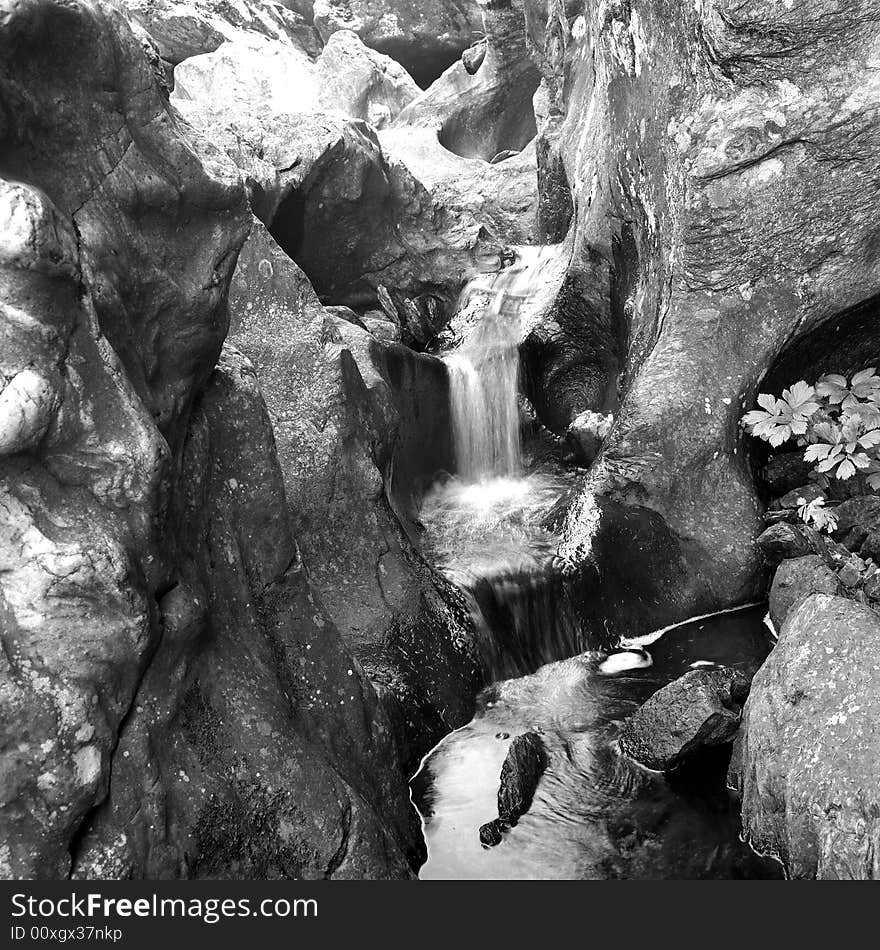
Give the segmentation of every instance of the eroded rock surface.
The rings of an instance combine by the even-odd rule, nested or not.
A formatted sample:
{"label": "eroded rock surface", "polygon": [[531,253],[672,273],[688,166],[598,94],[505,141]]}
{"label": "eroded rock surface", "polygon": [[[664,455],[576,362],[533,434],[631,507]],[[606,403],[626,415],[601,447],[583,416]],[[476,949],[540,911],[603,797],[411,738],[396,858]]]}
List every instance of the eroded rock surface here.
{"label": "eroded rock surface", "polygon": [[594,586],[582,567],[596,543],[594,492],[616,503],[597,530],[616,534],[649,510],[659,516],[651,562],[671,565],[668,574],[635,565],[630,576],[644,602],[643,629],[755,597],[763,586],[762,565],[754,545],[761,509],[738,419],[752,403],[760,376],[762,391],[778,392],[794,380],[863,367],[876,351],[876,296],[880,290],[872,247],[875,224],[868,212],[880,188],[877,172],[880,126],[873,104],[880,25],[866,3],[844,10],[823,0],[810,0],[791,9],[758,0],[702,6],[589,5],[554,2],[526,4],[545,79],[539,100],[539,170],[545,190],[566,181],[573,191],[572,260],[602,292],[589,294],[583,320],[611,329],[619,343],[610,360],[566,346],[572,377],[587,380],[598,371],[617,389],[602,406],[585,390],[585,405],[569,398],[570,411],[614,411],[615,422],[584,491],[568,512],[564,550],[584,590],[594,597]]}

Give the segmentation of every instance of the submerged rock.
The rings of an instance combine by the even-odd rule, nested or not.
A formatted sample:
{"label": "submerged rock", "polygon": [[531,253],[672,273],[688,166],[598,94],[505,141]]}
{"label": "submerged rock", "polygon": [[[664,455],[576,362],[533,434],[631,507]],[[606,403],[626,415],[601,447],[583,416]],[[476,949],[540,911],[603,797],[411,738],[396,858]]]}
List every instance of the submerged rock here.
{"label": "submerged rock", "polygon": [[739,727],[742,706],[748,694],[750,682],[740,673],[732,669],[698,670],[689,672],[659,690],[624,724],[620,734],[620,746],[622,751],[646,767],[660,771],[672,771],[704,747],[722,745],[733,741]]}
{"label": "submerged rock", "polygon": [[730,780],[742,793],[742,820],[744,832],[756,850],[779,856],[791,878],[848,879],[880,879],[880,797],[877,780],[880,745],[875,698],[880,694],[880,618],[874,611],[851,600],[824,593],[813,594],[788,613],[775,648],[755,678],[743,716],[743,727]]}

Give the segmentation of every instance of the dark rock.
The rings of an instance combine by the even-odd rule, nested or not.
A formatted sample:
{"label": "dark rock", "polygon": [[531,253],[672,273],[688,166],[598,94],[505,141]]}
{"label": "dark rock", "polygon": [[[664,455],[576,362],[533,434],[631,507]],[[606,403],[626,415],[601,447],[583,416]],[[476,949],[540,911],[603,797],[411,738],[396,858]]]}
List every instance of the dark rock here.
{"label": "dark rock", "polygon": [[840,589],[840,583],[837,576],[818,555],[812,554],[795,558],[782,560],[774,576],[769,597],[769,607],[771,618],[778,633],[788,614],[802,601],[814,593],[837,594]]}
{"label": "dark rock", "polygon": [[512,741],[501,771],[498,795],[498,818],[504,825],[515,826],[520,817],[528,811],[540,778],[547,766],[547,757],[543,742],[537,733],[528,732],[518,736]]}
{"label": "dark rock", "polygon": [[[862,546],[868,537],[868,531],[863,527],[856,525],[850,529],[841,541],[844,547],[853,552],[859,552]],[[880,538],[880,532],[877,537]],[[880,547],[877,551],[880,552]]]}
{"label": "dark rock", "polygon": [[743,717],[743,724],[730,781],[742,793],[742,825],[746,837],[757,851],[778,855],[791,878],[850,879],[880,879],[880,790],[877,779],[880,745],[875,697],[880,696],[880,616],[850,599],[815,593],[789,612],[774,650],[754,679]]}
{"label": "dark rock", "polygon": [[776,496],[782,495],[806,483],[807,479],[813,468],[813,464],[804,461],[803,451],[793,451],[772,455],[760,473],[769,491]]}
{"label": "dark rock", "polygon": [[857,528],[869,533],[876,530],[880,530],[880,497],[872,495],[854,497],[840,503],[835,509],[835,515],[838,521],[838,526],[834,534],[835,539],[841,539],[848,535],[850,531]]}
{"label": "dark rock", "polygon": [[772,567],[778,565],[782,560],[801,557],[811,552],[811,545],[802,527],[781,522],[773,525],[762,532],[757,539],[757,543],[767,564]]}
{"label": "dark rock", "polygon": [[797,509],[814,500],[825,497],[825,494],[821,487],[815,484],[806,484],[791,490],[778,499],[773,506],[774,508],[785,509]]}
{"label": "dark rock", "polygon": [[499,819],[495,819],[481,826],[479,830],[479,836],[481,843],[484,847],[493,847],[501,843],[505,826]]}
{"label": "dark rock", "polygon": [[739,672],[729,669],[691,671],[659,690],[624,724],[620,734],[620,746],[622,751],[646,767],[660,771],[672,771],[703,748],[732,742],[738,730],[742,705],[749,693],[749,681]]}
{"label": "dark rock", "polygon": [[295,536],[325,610],[374,683],[391,720],[404,769],[415,769],[421,756],[454,724],[464,723],[470,714],[477,677],[469,616],[455,591],[420,558],[412,542],[418,488],[452,464],[446,368],[439,360],[381,340],[349,321],[334,321],[328,337],[329,316],[302,272],[258,222],[241,252],[229,298],[232,340],[255,363],[271,419]]}
{"label": "dark rock", "polygon": [[[875,529],[869,531],[864,534],[863,540],[858,550],[863,558],[872,558],[876,563],[880,564],[880,530]],[[851,529],[850,535],[857,531],[860,535],[864,530],[861,526]],[[846,547],[851,547],[848,543]]]}
{"label": "dark rock", "polygon": [[876,572],[867,579],[864,585],[863,590],[867,598],[872,601],[876,602],[880,601],[880,572]]}

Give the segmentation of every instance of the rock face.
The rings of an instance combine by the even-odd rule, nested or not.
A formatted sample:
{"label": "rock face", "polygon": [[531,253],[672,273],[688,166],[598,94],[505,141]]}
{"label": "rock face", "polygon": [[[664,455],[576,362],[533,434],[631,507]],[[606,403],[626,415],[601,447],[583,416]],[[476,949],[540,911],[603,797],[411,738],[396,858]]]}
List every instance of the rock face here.
{"label": "rock face", "polygon": [[314,584],[342,636],[372,678],[393,721],[405,766],[414,769],[422,753],[469,714],[477,681],[467,610],[448,585],[426,565],[412,542],[417,498],[439,470],[452,465],[446,375],[439,361],[385,341],[323,309],[304,275],[258,224],[243,247],[230,295],[233,342],[254,359],[270,411],[293,524]]}
{"label": "rock face", "polygon": [[484,51],[479,67],[471,72],[465,62],[456,62],[426,91],[400,114],[398,125],[422,126],[435,130],[442,145],[457,155],[489,161],[503,153],[516,153],[525,147],[536,135],[532,97],[539,83],[540,73],[527,51],[522,11],[507,6],[484,13],[486,37],[481,46]]}
{"label": "rock face", "polygon": [[269,0],[239,0],[235,3],[226,3],[221,0],[123,0],[123,5],[130,19],[147,33],[155,44],[162,59],[172,68],[190,57],[212,52],[227,40],[267,38],[280,41],[312,56],[317,55],[321,41],[303,16],[295,11],[295,4],[283,4]]}
{"label": "rock face", "polygon": [[0,20],[0,221],[0,495],[0,841],[0,875],[7,877],[239,877],[408,877],[422,855],[398,750],[401,730],[344,644],[308,580],[294,537],[270,422],[250,363],[231,348],[215,371],[228,323],[227,294],[232,270],[249,225],[244,189],[233,163],[170,110],[139,40],[114,5],[37,0],[11,5]]}
{"label": "rock face", "polygon": [[[738,418],[753,404],[756,388],[777,393],[797,379],[863,368],[877,353],[876,301],[880,286],[872,245],[875,224],[868,213],[880,189],[877,171],[880,129],[871,91],[877,86],[876,52],[880,25],[863,4],[846,11],[824,0],[810,0],[791,9],[757,0],[711,5],[591,5],[554,0],[526,4],[531,36],[541,58],[544,80],[538,103],[541,185],[557,197],[542,204],[543,220],[567,217],[562,180],[573,190],[572,261],[601,292],[587,295],[582,322],[612,329],[619,343],[604,362],[587,348],[562,351],[588,380],[592,368],[613,385],[605,405],[568,403],[571,411],[614,411],[615,422],[581,495],[568,509],[564,552],[586,613],[596,588],[590,577],[590,551],[637,522],[657,526],[643,541],[653,546],[652,564],[669,564],[666,574],[637,567],[631,573],[632,591],[646,604],[637,626],[642,629],[754,598],[763,586],[762,565],[753,544],[761,508]],[[631,620],[623,596],[609,596],[612,606],[609,629],[622,632]],[[604,497],[602,522],[596,527],[594,493]]]}
{"label": "rock face", "polygon": [[876,765],[880,752],[875,710],[870,698],[877,695],[878,645],[880,641],[880,620],[874,611],[847,599],[817,592],[788,613],[775,648],[755,678],[743,717],[743,733],[733,760],[738,765],[730,779],[741,790],[743,830],[756,849],[779,856],[791,878],[860,879],[880,877]]}
{"label": "rock face", "polygon": [[736,736],[744,703],[749,692],[749,681],[739,672],[728,669],[693,670],[660,689],[624,724],[620,734],[620,747],[623,752],[647,767],[659,771],[672,771],[702,748],[731,743]]}

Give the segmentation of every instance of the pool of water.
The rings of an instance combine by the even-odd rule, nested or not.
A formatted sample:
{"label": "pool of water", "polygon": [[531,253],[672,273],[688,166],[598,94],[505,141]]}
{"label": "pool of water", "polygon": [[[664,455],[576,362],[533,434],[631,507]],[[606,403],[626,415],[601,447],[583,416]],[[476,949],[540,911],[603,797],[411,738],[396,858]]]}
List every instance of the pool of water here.
{"label": "pool of water", "polygon": [[[616,740],[621,723],[658,688],[692,668],[717,664],[737,667],[751,676],[771,648],[762,606],[704,619],[671,629],[640,652],[628,654],[586,653],[543,666],[531,675],[496,682],[478,696],[476,715],[469,724],[446,737],[426,758],[412,782],[412,798],[422,817],[429,858],[419,874],[424,879],[779,878],[779,865],[758,856],[739,840],[738,806],[725,781],[727,749],[718,750],[701,761],[699,771],[692,769],[672,779],[643,769],[618,752]],[[530,809],[494,849],[481,846],[479,826],[496,817],[499,774],[512,738],[529,730],[540,733],[548,753],[548,764]]]}

